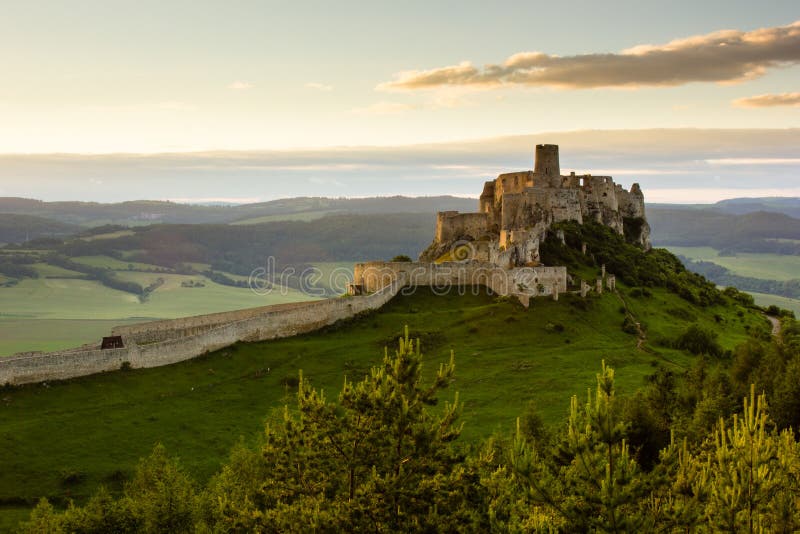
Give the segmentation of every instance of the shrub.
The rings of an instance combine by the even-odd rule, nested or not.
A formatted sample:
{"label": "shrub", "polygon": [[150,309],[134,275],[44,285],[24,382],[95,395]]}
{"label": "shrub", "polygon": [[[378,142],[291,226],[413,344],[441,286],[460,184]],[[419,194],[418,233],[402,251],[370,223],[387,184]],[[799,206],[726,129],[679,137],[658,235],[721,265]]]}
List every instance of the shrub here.
{"label": "shrub", "polygon": [[626,316],[622,323],[622,330],[626,333],[632,335],[638,335],[639,331],[635,321],[629,316]]}
{"label": "shrub", "polygon": [[705,354],[713,356],[718,356],[722,354],[722,349],[717,340],[718,334],[694,324],[689,326],[683,334],[675,341],[674,346],[682,350],[685,350],[695,355]]}
{"label": "shrub", "polygon": [[393,257],[391,261],[394,262],[412,262],[413,260],[407,255],[398,255]]}

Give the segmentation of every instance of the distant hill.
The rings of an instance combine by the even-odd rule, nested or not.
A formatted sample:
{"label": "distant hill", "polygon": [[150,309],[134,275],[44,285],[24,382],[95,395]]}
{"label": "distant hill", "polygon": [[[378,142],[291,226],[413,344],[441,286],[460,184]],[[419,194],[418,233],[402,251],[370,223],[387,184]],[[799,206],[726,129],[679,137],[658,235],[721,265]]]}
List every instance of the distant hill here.
{"label": "distant hill", "polygon": [[780,213],[795,218],[800,218],[800,197],[776,197],[746,198],[742,197],[722,200],[712,204],[679,204],[647,203],[648,208],[657,210],[668,209],[676,209],[698,211],[710,211],[735,215],[740,215],[758,212]]}
{"label": "distant hill", "polygon": [[800,254],[800,220],[781,213],[759,211],[740,215],[725,213],[715,209],[702,209],[683,206],[670,208],[660,207],[648,207],[647,216],[652,229],[653,243],[657,246],[673,245],[682,246],[709,246],[721,251],[738,252],[766,252],[784,254]]}
{"label": "distant hill", "polygon": [[[343,258],[341,251],[332,254],[327,243],[317,243],[316,233],[335,216],[350,216],[333,220],[338,231],[361,239],[360,248],[350,247],[347,252],[355,255],[345,259],[365,257],[376,245],[369,245],[364,240],[377,240],[402,249],[396,252],[414,256],[430,242],[434,228],[434,215],[437,211],[454,210],[465,212],[476,211],[476,199],[449,196],[419,197],[392,196],[354,199],[313,197],[302,197],[239,205],[192,205],[161,201],[136,201],[108,204],[84,202],[48,202],[19,198],[0,198],[0,214],[29,215],[34,219],[6,219],[5,234],[0,236],[0,242],[16,241],[46,236],[63,236],[76,232],[75,224],[84,227],[115,225],[135,227],[157,224],[245,226],[293,222],[293,225],[267,226],[269,232],[301,232],[292,236],[292,244],[300,250],[320,249],[324,258]],[[655,245],[710,246],[719,250],[800,254],[800,198],[740,198],[704,205],[648,204],[647,211],[652,230],[652,238]],[[399,240],[392,236],[393,229],[385,226],[378,215],[396,214],[392,221],[406,233]],[[199,237],[209,234],[211,229],[195,229]],[[234,241],[247,230],[233,230]],[[339,243],[345,238],[340,236],[328,242]]]}
{"label": "distant hill", "polygon": [[0,243],[22,243],[29,240],[45,237],[53,237],[60,238],[77,233],[81,230],[79,226],[41,217],[22,214],[16,214],[0,213]]}
{"label": "distant hill", "polygon": [[714,204],[714,207],[722,212],[734,214],[744,214],[762,211],[767,212],[782,213],[791,217],[800,218],[800,198],[794,197],[767,197],[765,198],[739,198],[723,200]]}
{"label": "distant hill", "polygon": [[255,268],[264,266],[268,256],[274,257],[279,265],[293,265],[318,262],[389,259],[400,253],[415,257],[432,241],[435,223],[435,214],[333,214],[314,221],[278,221],[248,225],[206,224],[160,224],[134,228],[127,232],[110,232],[101,239],[65,239],[63,243],[54,243],[50,240],[40,243],[35,242],[28,244],[69,257],[104,255],[126,261],[147,263],[167,267],[175,267],[192,262],[210,264],[214,270],[247,275]]}
{"label": "distant hill", "polygon": [[162,201],[142,200],[108,204],[89,202],[45,202],[38,200],[13,197],[0,197],[0,213],[28,214],[54,219],[58,221],[85,226],[97,226],[111,224],[133,226],[157,223],[182,224],[214,224],[238,222],[267,222],[258,218],[265,218],[269,220],[296,219],[298,214],[304,214],[309,220],[333,213],[420,213],[433,214],[438,211],[448,210],[473,211],[477,204],[476,200],[450,196],[418,197],[393,196],[356,199],[336,199],[317,197],[302,197],[276,200],[267,202],[232,206],[228,205],[193,205]]}

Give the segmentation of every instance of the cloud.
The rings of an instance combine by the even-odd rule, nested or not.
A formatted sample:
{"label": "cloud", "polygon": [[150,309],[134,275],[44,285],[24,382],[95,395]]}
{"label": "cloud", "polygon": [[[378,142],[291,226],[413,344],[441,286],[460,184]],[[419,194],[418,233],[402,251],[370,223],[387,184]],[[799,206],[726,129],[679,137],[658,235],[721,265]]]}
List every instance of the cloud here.
{"label": "cloud", "polygon": [[330,85],[314,82],[310,82],[305,84],[306,88],[325,92],[332,91],[334,87]]}
{"label": "cloud", "polygon": [[[114,201],[141,198],[142,191],[157,191],[158,197],[189,202],[244,202],[250,198],[262,200],[300,196],[363,196],[405,194],[411,196],[449,194],[472,196],[479,194],[484,181],[496,177],[498,173],[532,169],[534,146],[539,143],[560,144],[562,172],[609,174],[625,187],[639,181],[647,201],[677,201],[708,202],[732,196],[800,195],[800,158],[796,152],[800,142],[800,129],[680,129],[620,130],[586,130],[567,132],[550,132],[439,143],[395,146],[348,146],[324,148],[257,151],[217,151],[144,154],[0,154],[3,195],[54,200]],[[87,187],[90,179],[103,180],[103,186]]]}
{"label": "cloud", "polygon": [[733,105],[737,107],[750,108],[775,107],[780,106],[787,106],[800,107],[800,92],[793,92],[791,93],[769,94],[765,94],[742,98],[733,101]]}
{"label": "cloud", "polygon": [[398,115],[413,110],[414,106],[404,103],[384,101],[381,101],[365,107],[351,109],[351,112],[358,115],[368,116],[383,115]]}
{"label": "cloud", "polygon": [[236,81],[228,85],[229,90],[230,89],[237,90],[247,90],[253,88],[254,86],[252,83],[240,81]]}
{"label": "cloud", "polygon": [[478,68],[468,61],[453,65],[425,70],[409,70],[396,73],[393,80],[379,84],[376,89],[386,91],[408,91],[446,87],[467,87],[473,89],[491,89],[513,86],[548,87],[567,89],[584,89],[606,87],[676,86],[694,82],[737,82],[762,76],[767,69],[800,63],[800,20],[788,25],[750,31],[726,30],[676,40],[660,45],[641,45],[616,53],[599,53],[568,56],[558,56],[537,52],[522,52],[512,55],[503,62]]}
{"label": "cloud", "polygon": [[800,165],[800,158],[764,158],[752,157],[750,158],[727,158],[709,159],[704,160],[711,165],[784,165]]}
{"label": "cloud", "polygon": [[645,193],[647,203],[712,203],[727,199],[738,198],[787,197],[800,197],[800,188],[674,188],[670,189],[648,188]]}

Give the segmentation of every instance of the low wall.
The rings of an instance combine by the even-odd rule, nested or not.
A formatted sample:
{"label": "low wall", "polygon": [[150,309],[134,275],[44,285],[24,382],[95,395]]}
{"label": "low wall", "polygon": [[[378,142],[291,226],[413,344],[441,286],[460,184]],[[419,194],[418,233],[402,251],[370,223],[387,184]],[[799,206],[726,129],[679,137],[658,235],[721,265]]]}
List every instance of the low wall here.
{"label": "low wall", "polygon": [[567,289],[567,268],[562,266],[521,267],[512,269],[502,269],[489,262],[470,261],[466,262],[446,262],[438,264],[423,262],[369,262],[356,264],[354,270],[354,284],[361,287],[364,291],[371,292],[401,277],[405,278],[409,286],[424,286],[445,287],[453,285],[483,285],[500,295],[515,295],[523,293],[533,296],[550,296],[555,292],[564,293]]}
{"label": "low wall", "polygon": [[112,334],[122,336],[125,348],[101,350],[98,346],[87,346],[49,353],[26,353],[0,359],[0,384],[21,384],[64,379],[117,370],[126,362],[133,368],[157,367],[183,361],[243,341],[259,341],[287,337],[312,331],[366,311],[380,308],[404,287],[431,286],[443,288],[454,285],[484,285],[500,295],[514,295],[527,307],[531,297],[566,292],[566,267],[527,267],[505,270],[485,262],[471,261],[462,263],[372,262],[355,264],[355,281],[368,295],[269,306],[169,320],[151,322],[113,328]]}
{"label": "low wall", "polygon": [[[313,331],[342,319],[346,319],[365,311],[378,309],[395,296],[406,281],[404,277],[400,277],[371,295],[345,298],[337,298],[287,305],[278,305],[165,321],[158,321],[114,329],[115,335],[128,335],[125,348],[101,350],[97,348],[75,349],[46,353],[19,355],[0,359],[0,384],[20,384],[71,378],[120,369],[125,361],[133,368],[149,368],[180,362],[233,344],[239,341],[258,341],[280,338]],[[166,332],[177,337],[163,339]],[[154,328],[152,337],[146,334],[149,328]],[[137,338],[148,341],[144,344],[137,343]]]}

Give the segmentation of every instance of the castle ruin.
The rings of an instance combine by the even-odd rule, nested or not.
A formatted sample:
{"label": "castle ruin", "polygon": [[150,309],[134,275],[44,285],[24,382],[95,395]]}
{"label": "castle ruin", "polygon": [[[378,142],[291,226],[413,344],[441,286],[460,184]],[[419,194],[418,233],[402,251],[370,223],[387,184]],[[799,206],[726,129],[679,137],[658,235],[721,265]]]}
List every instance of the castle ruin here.
{"label": "castle ruin", "polygon": [[548,231],[553,224],[562,221],[595,222],[608,226],[646,249],[650,248],[650,230],[645,217],[644,197],[638,183],[634,183],[629,191],[614,182],[611,176],[576,175],[574,171],[568,175],[561,175],[558,145],[542,144],[536,146],[534,170],[500,174],[495,180],[485,182],[479,201],[479,209],[477,213],[438,212],[434,241],[420,256],[420,262],[439,262],[447,259],[448,252],[458,248],[458,243],[469,243],[475,259],[506,268],[540,264],[539,245],[547,236]]}
{"label": "castle ruin", "polygon": [[[354,268],[354,280],[349,288],[350,298],[333,298],[310,302],[276,305],[116,327],[101,343],[47,353],[27,352],[0,359],[0,384],[21,384],[64,379],[126,368],[146,368],[176,363],[243,341],[252,342],[291,336],[312,331],[370,310],[377,310],[402,291],[425,285],[435,290],[453,287],[485,287],[499,295],[515,297],[525,307],[530,306],[532,298],[546,296],[556,300],[573,286],[572,292],[585,298],[593,286],[583,280],[571,280],[565,266],[542,266],[539,255],[539,244],[546,238],[564,239],[563,233],[551,231],[552,224],[563,221],[594,222],[606,225],[647,250],[650,246],[643,196],[637,183],[628,192],[607,176],[561,175],[557,145],[537,145],[534,170],[502,174],[484,185],[477,213],[442,212],[438,214],[434,240],[416,262],[375,262],[357,263]],[[597,294],[616,289],[616,279],[603,268],[593,287]]]}

